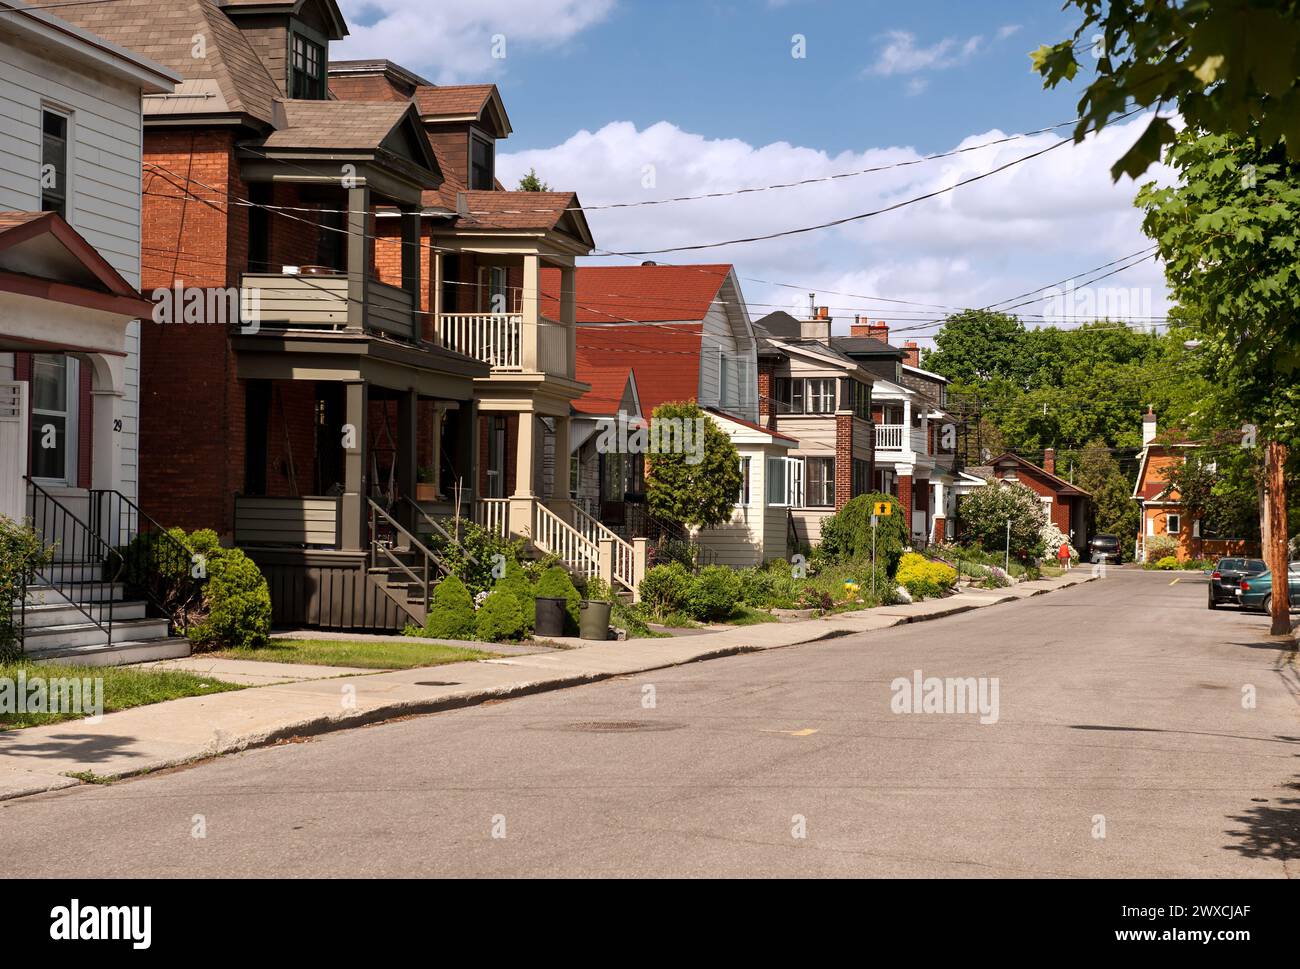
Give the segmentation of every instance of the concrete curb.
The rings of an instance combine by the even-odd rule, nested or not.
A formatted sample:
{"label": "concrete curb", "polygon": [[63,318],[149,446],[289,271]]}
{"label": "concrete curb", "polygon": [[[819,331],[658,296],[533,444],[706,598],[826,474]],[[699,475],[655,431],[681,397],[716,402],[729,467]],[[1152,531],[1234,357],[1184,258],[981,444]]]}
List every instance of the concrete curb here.
{"label": "concrete curb", "polygon": [[[77,720],[0,734],[0,801],[69,788],[83,783],[69,773],[93,774],[97,779],[120,780],[200,762],[221,755],[272,745],[291,738],[317,736],[403,717],[441,712],[742,654],[813,644],[851,635],[942,618],[1071,587],[1093,580],[1093,576],[1047,580],[1041,588],[961,593],[949,599],[849,613],[803,622],[739,627],[695,637],[596,644],[580,649],[521,655],[486,661],[280,684],[213,696],[187,698],[106,715],[94,726]],[[39,764],[43,751],[76,744],[87,752],[64,763]],[[415,677],[454,677],[480,681],[477,685],[441,680],[430,682]],[[339,704],[339,689],[353,692],[354,708]],[[232,732],[211,725],[223,717],[240,725]],[[135,722],[147,738],[126,736]],[[96,730],[104,748],[92,749]],[[438,688],[467,686],[456,691]]]}

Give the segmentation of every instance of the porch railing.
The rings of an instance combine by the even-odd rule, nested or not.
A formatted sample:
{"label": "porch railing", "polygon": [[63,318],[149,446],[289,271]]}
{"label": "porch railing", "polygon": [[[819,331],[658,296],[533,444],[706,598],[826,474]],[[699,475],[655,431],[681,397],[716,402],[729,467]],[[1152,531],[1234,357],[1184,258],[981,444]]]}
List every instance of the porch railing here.
{"label": "porch railing", "polygon": [[[113,644],[115,601],[115,584],[122,579],[126,566],[123,556],[101,538],[99,534],[35,482],[28,478],[29,497],[34,530],[48,547],[53,546],[53,559],[35,570],[36,584],[49,587],[62,600],[82,614],[88,622],[105,634],[107,646]],[[19,596],[19,628],[25,646],[27,636],[26,621],[27,599],[30,587],[24,575]]]}
{"label": "porch railing", "polygon": [[608,539],[612,541],[613,557],[613,579],[631,592],[636,590],[635,552],[634,547],[598,520],[585,512],[577,503],[571,503],[574,517],[574,528],[592,544],[598,547],[600,539]]}
{"label": "porch railing", "polygon": [[904,425],[898,424],[877,424],[876,429],[876,445],[877,449],[894,450],[901,450],[904,445],[905,433],[906,429]]}
{"label": "porch railing", "polygon": [[337,497],[277,497],[236,495],[234,502],[235,526],[235,544],[242,546],[281,546],[339,548],[341,520],[340,507],[341,499]]}
{"label": "porch railing", "polygon": [[491,533],[501,538],[508,538],[509,532],[509,500],[502,498],[477,499],[474,509],[476,523],[487,529]]}
{"label": "porch railing", "polygon": [[[448,564],[426,546],[373,499],[367,499],[369,509],[370,569],[379,569],[381,560],[386,566],[397,570],[422,589],[421,606],[427,610],[434,585],[444,575],[450,574],[451,570]],[[402,559],[398,552],[409,552],[418,558],[415,567]],[[384,535],[390,529],[393,537],[390,541]],[[399,544],[402,539],[406,545]]]}
{"label": "porch railing", "polygon": [[589,540],[579,531],[539,501],[533,501],[533,526],[530,538],[536,547],[558,557],[572,571],[589,578],[600,575],[600,549],[598,544]]}
{"label": "porch railing", "polygon": [[125,580],[131,593],[142,595],[156,609],[171,622],[173,630],[187,635],[190,616],[203,589],[205,568],[199,570],[201,576],[195,576],[196,566],[201,564],[193,551],[117,490],[90,490],[90,528],[117,548],[125,548]]}
{"label": "porch railing", "polygon": [[522,370],[522,314],[459,313],[455,314],[440,314],[438,321],[439,338],[442,346],[490,364],[493,369],[515,371]]}

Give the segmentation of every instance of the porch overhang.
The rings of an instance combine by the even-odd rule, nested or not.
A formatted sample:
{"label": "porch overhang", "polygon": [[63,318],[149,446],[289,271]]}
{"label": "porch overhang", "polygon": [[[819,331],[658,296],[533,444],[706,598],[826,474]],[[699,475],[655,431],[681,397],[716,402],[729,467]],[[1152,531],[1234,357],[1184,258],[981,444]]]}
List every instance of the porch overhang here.
{"label": "porch overhang", "polygon": [[395,390],[411,389],[424,396],[467,401],[474,398],[476,378],[486,377],[488,366],[469,357],[432,346],[410,346],[355,333],[310,333],[262,331],[256,334],[239,334],[231,340],[237,355],[237,372],[241,379],[306,380],[364,382]]}
{"label": "porch overhang", "polygon": [[532,412],[545,416],[567,417],[572,415],[572,402],[582,397],[591,388],[588,384],[552,375],[523,373],[505,375],[499,374],[487,379],[475,379],[474,394],[482,413],[505,413]]}

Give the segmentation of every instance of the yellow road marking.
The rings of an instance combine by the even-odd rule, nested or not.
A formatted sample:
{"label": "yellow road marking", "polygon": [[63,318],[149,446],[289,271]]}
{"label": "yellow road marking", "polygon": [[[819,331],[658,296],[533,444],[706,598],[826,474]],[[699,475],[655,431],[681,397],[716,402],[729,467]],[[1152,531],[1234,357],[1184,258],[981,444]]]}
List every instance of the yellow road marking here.
{"label": "yellow road marking", "polygon": [[1176,585],[1180,580],[1181,582],[1181,577],[1179,577],[1170,582],[1170,586]]}
{"label": "yellow road marking", "polygon": [[779,733],[786,734],[793,737],[805,737],[819,732],[814,728],[805,728],[793,731],[781,730],[764,729],[760,732]]}

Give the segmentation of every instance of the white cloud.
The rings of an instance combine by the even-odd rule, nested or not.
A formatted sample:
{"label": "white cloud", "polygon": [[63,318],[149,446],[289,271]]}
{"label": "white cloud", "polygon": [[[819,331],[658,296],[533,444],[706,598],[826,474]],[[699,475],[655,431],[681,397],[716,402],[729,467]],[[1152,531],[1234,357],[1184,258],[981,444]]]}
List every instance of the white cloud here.
{"label": "white cloud", "polygon": [[[605,18],[613,8],[616,0],[476,0],[475,4],[433,2],[426,0],[340,0],[340,8],[349,24],[350,36],[332,46],[331,54],[338,59],[384,57],[424,74],[436,83],[475,81],[495,75],[508,65],[511,54],[516,49],[561,46]],[[504,58],[500,40],[504,38]]]}
{"label": "white cloud", "polygon": [[[894,212],[838,227],[767,241],[696,251],[632,257],[667,262],[735,262],[755,318],[778,306],[804,311],[808,293],[837,291],[950,306],[983,306],[1088,269],[1151,245],[1140,230],[1141,213],[1133,206],[1134,183],[1111,184],[1109,167],[1137,137],[1147,120],[1140,117],[987,178]],[[594,132],[582,131],[555,147],[500,155],[498,166],[503,183],[510,185],[531,168],[556,189],[576,189],[584,205],[693,195],[825,176],[919,158],[911,147],[871,147],[835,154],[782,142],[757,147],[735,139],[709,139],[664,121],[641,130],[628,122],[614,122]],[[614,251],[645,250],[739,238],[819,223],[883,207],[951,185],[1059,141],[1047,133],[916,165],[789,189],[696,201],[587,212],[599,248]],[[823,295],[843,330],[855,311],[903,325],[932,317],[924,311],[872,300]],[[1146,288],[1153,315],[1167,309],[1161,269],[1151,261],[1098,284],[1102,286]],[[979,145],[1004,135],[996,130],[971,135],[953,148]],[[602,258],[596,264],[622,264],[631,260]],[[1043,312],[1041,302],[1021,312]],[[654,185],[642,187],[649,172]]]}
{"label": "white cloud", "polygon": [[974,35],[963,41],[950,37],[929,46],[917,46],[916,36],[910,32],[899,30],[892,30],[883,35],[884,43],[874,63],[866,69],[866,73],[882,76],[916,73],[920,71],[945,69],[964,63],[980,50],[984,42],[982,35]]}
{"label": "white cloud", "polygon": [[1008,38],[1017,33],[1022,29],[1022,25],[1018,24],[1009,24],[1000,27],[997,33],[997,39],[1002,40]]}

